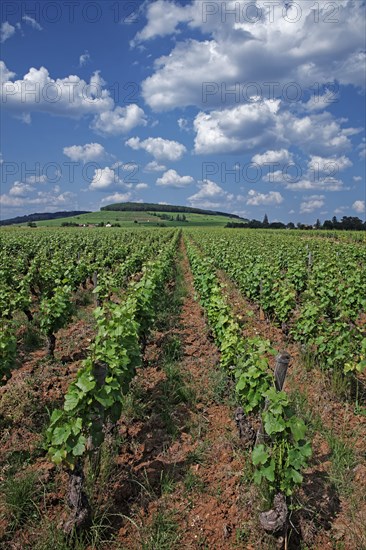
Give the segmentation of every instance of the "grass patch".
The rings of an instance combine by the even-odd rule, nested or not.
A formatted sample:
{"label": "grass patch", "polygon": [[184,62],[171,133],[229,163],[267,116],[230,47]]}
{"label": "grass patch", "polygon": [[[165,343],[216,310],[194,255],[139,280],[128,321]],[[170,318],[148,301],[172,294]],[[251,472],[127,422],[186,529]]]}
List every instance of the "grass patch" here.
{"label": "grass patch", "polygon": [[174,477],[174,472],[163,472],[162,470],[160,478],[160,483],[161,493],[164,494],[170,494],[174,492],[176,481]]}
{"label": "grass patch", "polygon": [[168,289],[162,293],[159,304],[159,308],[156,314],[155,326],[158,331],[165,332],[176,325],[177,319],[180,314],[183,300],[187,293],[187,289],[181,267],[182,256],[180,252],[178,252],[174,271],[173,275],[174,285],[170,290]]}
{"label": "grass patch", "polygon": [[188,452],[187,457],[187,463],[191,465],[194,464],[199,464],[201,465],[205,463],[206,457],[207,447],[209,447],[210,443],[209,441],[205,440],[200,444],[193,450]]}
{"label": "grass patch", "polygon": [[229,382],[228,377],[224,370],[220,368],[214,369],[209,369],[209,386],[212,393],[210,396],[210,401],[211,399],[217,404],[224,404],[229,398],[231,393],[231,397],[234,393],[229,391]]}
{"label": "grass patch", "polygon": [[103,544],[112,543],[108,539],[108,535],[110,528],[110,522],[106,513],[101,513],[94,516],[91,526],[87,532],[82,534],[77,534],[73,533],[68,537],[57,527],[55,523],[45,519],[35,534],[35,541],[29,546],[29,550],[99,550]]}
{"label": "grass patch", "polygon": [[78,536],[69,541],[62,531],[52,522],[46,520],[40,527],[37,533],[37,538],[29,547],[28,545],[29,550],[86,550],[86,545]]}
{"label": "grass patch", "polygon": [[357,463],[357,461],[353,449],[347,445],[348,444],[335,435],[329,430],[325,435],[328,444],[331,450],[331,458],[330,456],[331,463],[330,478],[340,494],[346,495],[350,495],[353,490],[352,486],[353,470]]}
{"label": "grass patch", "polygon": [[352,470],[357,465],[357,460],[354,451],[345,441],[323,425],[320,416],[312,411],[305,395],[300,392],[291,392],[290,397],[291,401],[296,410],[306,422],[309,432],[309,436],[314,436],[315,432],[319,432],[325,439],[329,445],[331,454],[330,459],[331,465],[329,474],[329,478],[340,494],[345,495],[349,495],[353,492],[352,481],[353,474]]}
{"label": "grass patch", "polygon": [[350,382],[350,378],[346,376],[338,369],[334,369],[330,375],[330,386],[333,393],[336,397],[342,400],[345,400],[349,399],[350,395],[351,386]]}
{"label": "grass patch", "polygon": [[163,350],[163,360],[168,363],[171,362],[176,362],[181,360],[183,355],[182,345],[180,339],[175,335],[169,335],[167,339],[164,341]]}
{"label": "grass patch", "polygon": [[175,363],[169,363],[164,365],[163,369],[166,374],[166,378],[162,383],[162,391],[165,397],[169,398],[169,404],[176,405],[180,403],[188,403],[192,404],[195,400],[195,393],[192,387],[187,384],[185,377],[181,372],[179,364]]}
{"label": "grass patch", "polygon": [[309,372],[320,365],[319,364],[315,353],[313,349],[309,348],[305,345],[302,345],[300,349],[301,351],[300,356],[300,360],[302,365],[305,369],[308,373]]}
{"label": "grass patch", "polygon": [[155,515],[150,525],[144,529],[141,535],[141,550],[173,550],[174,548],[178,548],[179,534],[178,524],[176,521],[172,512],[162,511],[158,511]]}
{"label": "grass patch", "polygon": [[41,493],[37,478],[35,472],[21,477],[11,477],[6,480],[2,487],[3,497],[6,511],[5,514],[8,524],[7,528],[9,532],[12,532],[29,522],[29,521],[38,519],[39,515],[39,509],[36,503],[39,500]]}
{"label": "grass patch", "polygon": [[22,380],[17,380],[16,383],[8,384],[0,402],[0,414],[3,414],[5,418],[10,418],[11,422],[17,424],[27,417],[27,421],[34,416],[39,408],[39,401],[33,388],[34,378],[26,378]]}
{"label": "grass patch", "polygon": [[205,484],[203,480],[194,472],[190,469],[189,469],[186,474],[183,481],[184,486],[185,490],[187,493],[192,492],[197,492],[201,493],[204,492],[205,488]]}
{"label": "grass patch", "polygon": [[127,394],[123,396],[123,403],[122,407],[123,415],[127,422],[134,420],[139,420],[145,417],[147,405],[145,392],[135,378],[130,386],[130,390]]}

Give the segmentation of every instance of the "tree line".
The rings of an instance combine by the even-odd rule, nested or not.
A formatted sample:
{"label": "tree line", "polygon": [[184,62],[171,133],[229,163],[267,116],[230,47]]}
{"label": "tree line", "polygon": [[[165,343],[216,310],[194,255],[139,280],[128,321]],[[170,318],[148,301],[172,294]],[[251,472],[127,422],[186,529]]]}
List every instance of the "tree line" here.
{"label": "tree line", "polygon": [[269,222],[267,214],[265,214],[263,221],[252,219],[246,223],[238,222],[228,222],[224,227],[231,228],[254,228],[258,229],[262,228],[269,229],[295,229],[310,230],[314,229],[321,230],[350,230],[361,231],[366,230],[366,220],[364,223],[359,217],[344,216],[339,221],[335,215],[331,220],[326,220],[322,223],[318,218],[314,225],[304,224],[299,222],[295,225],[292,221],[286,224],[282,222]]}

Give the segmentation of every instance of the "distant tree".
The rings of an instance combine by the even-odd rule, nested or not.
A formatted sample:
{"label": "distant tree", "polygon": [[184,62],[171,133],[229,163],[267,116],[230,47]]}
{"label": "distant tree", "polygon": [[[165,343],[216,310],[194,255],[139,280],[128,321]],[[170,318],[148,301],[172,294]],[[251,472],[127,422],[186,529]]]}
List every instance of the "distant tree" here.
{"label": "distant tree", "polygon": [[252,220],[248,222],[248,227],[253,228],[262,228],[263,226],[262,222],[258,221],[259,220],[252,219]]}
{"label": "distant tree", "polygon": [[330,220],[325,220],[323,224],[323,229],[330,230],[334,229],[333,222]]}
{"label": "distant tree", "polygon": [[281,222],[271,222],[268,227],[271,229],[285,229],[285,224]]}
{"label": "distant tree", "polygon": [[37,224],[34,222],[28,222],[27,226],[33,228],[37,227]]}
{"label": "distant tree", "polygon": [[315,228],[317,229],[321,229],[321,223],[319,219],[317,219],[315,224]]}
{"label": "distant tree", "polygon": [[334,229],[341,229],[342,227],[341,223],[338,221],[336,216],[333,216],[331,222],[332,220],[333,228]]}
{"label": "distant tree", "polygon": [[295,229],[295,224],[292,222],[288,222],[290,223],[287,223],[286,227],[288,228],[286,229]]}
{"label": "distant tree", "polygon": [[349,230],[362,230],[364,226],[364,225],[361,219],[357,217],[350,217],[344,216],[341,221],[340,224],[342,229]]}
{"label": "distant tree", "polygon": [[264,227],[268,227],[269,223],[268,217],[266,213],[265,215],[262,223]]}

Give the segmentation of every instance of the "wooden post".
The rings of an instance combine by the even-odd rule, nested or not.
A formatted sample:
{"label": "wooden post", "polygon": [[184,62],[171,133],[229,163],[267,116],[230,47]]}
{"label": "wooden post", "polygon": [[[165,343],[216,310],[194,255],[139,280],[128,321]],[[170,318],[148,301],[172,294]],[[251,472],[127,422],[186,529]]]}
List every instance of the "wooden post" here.
{"label": "wooden post", "polygon": [[[94,289],[97,287],[98,281],[98,276],[97,271],[94,271],[93,274],[92,278]],[[94,294],[95,298],[95,303],[96,307],[99,307],[101,304],[98,293],[96,293]]]}
{"label": "wooden post", "polygon": [[291,360],[290,354],[286,352],[281,352],[276,358],[276,362],[274,374],[275,380],[275,384],[277,391],[281,391],[283,387],[288,368]]}
{"label": "wooden post", "polygon": [[[288,368],[291,360],[290,354],[286,352],[281,352],[276,358],[275,370],[274,371],[275,386],[277,391],[281,391],[283,387]],[[259,430],[258,428],[255,445],[260,444],[264,442],[265,436],[263,424],[261,419]],[[269,404],[267,398],[266,400],[263,412],[267,410]]]}
{"label": "wooden post", "polygon": [[[259,317],[260,321],[264,321],[265,319],[265,315],[261,305],[260,306]],[[260,302],[262,298],[263,288],[263,281],[261,278],[260,283],[260,289],[259,287],[260,295]]]}
{"label": "wooden post", "polygon": [[310,251],[308,255],[308,268],[311,269],[312,265],[312,252]]}

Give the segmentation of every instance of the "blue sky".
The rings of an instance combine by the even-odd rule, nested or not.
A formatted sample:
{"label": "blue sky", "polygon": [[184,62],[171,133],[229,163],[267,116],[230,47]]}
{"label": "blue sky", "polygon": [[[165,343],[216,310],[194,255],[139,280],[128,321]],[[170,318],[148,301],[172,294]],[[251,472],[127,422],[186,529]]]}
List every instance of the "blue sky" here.
{"label": "blue sky", "polygon": [[266,212],[271,220],[308,222],[352,215],[365,219],[365,13],[365,0],[310,1],[306,0],[180,0],[35,2],[3,1],[1,8],[1,84],[2,88],[1,171],[1,219],[27,213],[76,209],[97,210],[103,205],[127,200],[179,204],[231,212],[250,218],[262,219]]}

